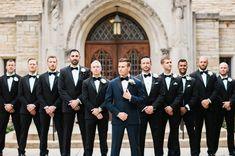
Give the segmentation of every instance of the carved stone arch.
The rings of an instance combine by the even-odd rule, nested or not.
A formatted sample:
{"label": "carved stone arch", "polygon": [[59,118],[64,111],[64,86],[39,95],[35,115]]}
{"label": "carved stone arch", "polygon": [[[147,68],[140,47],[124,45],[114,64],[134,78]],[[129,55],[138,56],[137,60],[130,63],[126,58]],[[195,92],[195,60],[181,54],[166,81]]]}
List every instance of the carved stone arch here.
{"label": "carved stone arch", "polygon": [[[146,32],[150,42],[150,52],[155,54],[160,52],[160,49],[169,49],[168,42],[168,38],[164,26],[159,17],[152,7],[147,4],[141,0],[109,0],[105,1],[101,0],[94,0],[77,14],[72,23],[68,32],[66,41],[66,45],[65,49],[76,48],[80,49],[80,51],[84,51],[85,43],[88,34],[93,25],[104,16],[105,16],[116,11],[115,6],[119,5],[119,11],[130,16],[140,23],[143,28]],[[84,64],[84,59],[80,61]]]}

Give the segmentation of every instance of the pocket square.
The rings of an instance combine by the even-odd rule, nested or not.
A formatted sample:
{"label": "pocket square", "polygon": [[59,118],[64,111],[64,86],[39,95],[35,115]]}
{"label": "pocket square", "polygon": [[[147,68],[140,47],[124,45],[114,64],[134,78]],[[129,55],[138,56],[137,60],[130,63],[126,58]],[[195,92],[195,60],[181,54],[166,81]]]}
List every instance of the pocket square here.
{"label": "pocket square", "polygon": [[187,85],[187,87],[191,87],[191,85]]}
{"label": "pocket square", "polygon": [[178,85],[177,81],[176,83],[175,81],[173,85]]}
{"label": "pocket square", "polygon": [[156,84],[160,84],[157,82],[153,83]]}

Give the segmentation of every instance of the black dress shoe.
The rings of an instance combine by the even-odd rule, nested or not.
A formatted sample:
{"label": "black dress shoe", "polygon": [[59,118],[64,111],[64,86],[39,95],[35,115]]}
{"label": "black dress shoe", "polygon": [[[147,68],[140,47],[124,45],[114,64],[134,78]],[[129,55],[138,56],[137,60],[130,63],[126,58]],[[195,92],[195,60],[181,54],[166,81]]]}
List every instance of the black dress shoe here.
{"label": "black dress shoe", "polygon": [[27,156],[24,154],[19,154],[19,156]]}
{"label": "black dress shoe", "polygon": [[208,154],[208,156],[215,156],[215,154]]}
{"label": "black dress shoe", "polygon": [[1,151],[0,156],[3,156],[3,153]]}
{"label": "black dress shoe", "polygon": [[231,153],[229,153],[229,156],[235,156],[235,152]]}

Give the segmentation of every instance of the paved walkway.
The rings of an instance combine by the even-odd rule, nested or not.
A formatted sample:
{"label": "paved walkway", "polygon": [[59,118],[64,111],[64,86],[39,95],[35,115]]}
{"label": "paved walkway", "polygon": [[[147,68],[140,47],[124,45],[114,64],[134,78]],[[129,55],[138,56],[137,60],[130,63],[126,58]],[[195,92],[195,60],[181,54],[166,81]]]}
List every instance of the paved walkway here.
{"label": "paved walkway", "polygon": [[[3,156],[16,156],[17,154],[17,149],[7,148],[5,150],[4,148]],[[39,156],[39,150],[37,149],[26,149],[26,156]],[[83,156],[83,150],[81,149],[73,148],[71,151],[71,156]],[[217,153],[216,156],[227,156],[229,155],[227,149],[228,148],[220,148]],[[130,149],[128,148],[123,148],[121,151],[120,156],[130,156]],[[181,148],[181,155],[184,156],[190,156],[189,148]],[[51,149],[49,155],[50,156],[59,156],[59,150],[57,149]],[[148,156],[154,156],[152,148],[146,148],[145,155]],[[100,156],[99,149],[97,148],[95,148],[93,154],[93,156]],[[207,150],[206,148],[202,148],[201,156],[207,156],[206,150]],[[167,153],[167,149],[165,147],[164,151]],[[110,155],[110,150],[109,153],[108,155]],[[164,156],[167,155],[167,154],[164,155]]]}

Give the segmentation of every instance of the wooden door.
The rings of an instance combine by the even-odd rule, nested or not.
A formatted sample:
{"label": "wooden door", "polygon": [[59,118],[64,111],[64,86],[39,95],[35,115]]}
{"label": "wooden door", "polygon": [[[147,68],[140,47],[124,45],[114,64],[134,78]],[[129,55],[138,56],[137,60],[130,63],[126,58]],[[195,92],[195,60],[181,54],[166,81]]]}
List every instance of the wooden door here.
{"label": "wooden door", "polygon": [[122,57],[125,57],[130,59],[132,64],[131,69],[131,73],[132,75],[136,75],[140,73],[141,69],[140,68],[140,58],[144,56],[149,56],[149,45],[148,41],[126,41],[112,42],[114,41],[107,42],[109,41],[102,42],[92,41],[88,41],[86,44],[85,61],[85,65],[90,68],[90,64],[93,60],[97,59],[101,62],[103,71],[102,74],[104,76],[108,79],[112,79],[118,75],[118,68],[117,70],[118,64],[118,59]]}

